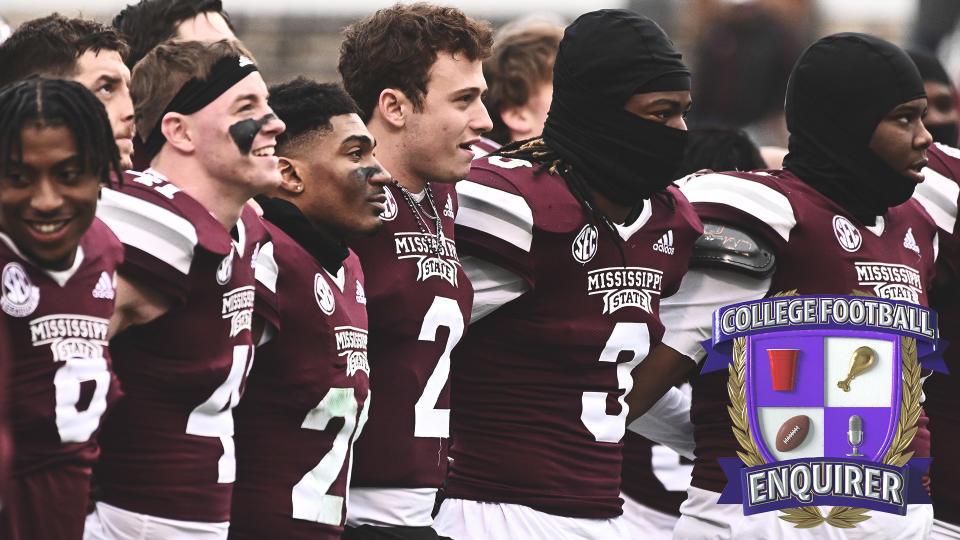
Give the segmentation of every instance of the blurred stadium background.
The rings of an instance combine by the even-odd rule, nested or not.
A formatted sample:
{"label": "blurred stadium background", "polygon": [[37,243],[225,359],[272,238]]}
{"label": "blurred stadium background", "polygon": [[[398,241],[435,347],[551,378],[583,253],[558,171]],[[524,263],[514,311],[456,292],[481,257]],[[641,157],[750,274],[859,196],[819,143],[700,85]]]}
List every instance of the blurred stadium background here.
{"label": "blurred stadium background", "polygon": [[[880,35],[901,45],[937,51],[956,82],[960,73],[960,34],[954,25],[960,10],[959,0],[526,0],[438,0],[443,4],[459,7],[469,15],[489,21],[496,28],[520,17],[543,18],[564,26],[580,13],[606,7],[632,8],[658,21],[674,39],[694,73],[694,111],[689,119],[692,125],[723,125],[746,128],[758,144],[785,144],[781,113],[786,77],[792,64],[804,47],[816,38],[837,31],[862,31]],[[337,80],[336,66],[341,29],[377,9],[394,4],[389,0],[222,0],[239,36],[256,56],[268,83],[280,82],[301,74],[323,81]],[[24,21],[56,11],[68,16],[84,16],[108,23],[130,0],[3,0],[0,11],[13,27]]]}

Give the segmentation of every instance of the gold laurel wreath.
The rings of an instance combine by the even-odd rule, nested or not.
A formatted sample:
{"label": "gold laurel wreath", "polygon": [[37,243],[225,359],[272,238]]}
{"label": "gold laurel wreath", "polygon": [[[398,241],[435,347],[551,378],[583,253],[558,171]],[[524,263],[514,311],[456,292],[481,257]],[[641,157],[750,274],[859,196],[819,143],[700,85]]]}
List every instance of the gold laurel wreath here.
{"label": "gold laurel wreath", "polygon": [[[913,455],[913,451],[906,451],[917,432],[917,423],[921,410],[919,400],[922,389],[921,370],[917,357],[916,339],[901,335],[902,395],[899,421],[893,440],[883,460],[884,464],[902,467]],[[734,435],[743,450],[736,453],[748,468],[767,463],[758,450],[749,425],[745,398],[746,338],[740,337],[733,340],[733,362],[729,367],[728,393],[731,403],[728,407]],[[854,528],[857,523],[870,519],[869,509],[846,507],[833,507],[825,517],[817,506],[781,509],[778,518],[794,524],[794,528],[812,528],[824,523],[837,528]],[[779,293],[772,296],[796,296],[797,290]]]}

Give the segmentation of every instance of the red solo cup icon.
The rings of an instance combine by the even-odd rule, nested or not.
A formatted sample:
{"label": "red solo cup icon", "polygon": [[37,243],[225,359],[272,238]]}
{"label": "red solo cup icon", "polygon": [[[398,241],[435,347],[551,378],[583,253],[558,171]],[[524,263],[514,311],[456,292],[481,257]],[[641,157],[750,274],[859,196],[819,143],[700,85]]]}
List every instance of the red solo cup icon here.
{"label": "red solo cup icon", "polygon": [[774,391],[792,391],[795,385],[797,362],[800,351],[796,349],[766,349],[769,357],[772,383]]}

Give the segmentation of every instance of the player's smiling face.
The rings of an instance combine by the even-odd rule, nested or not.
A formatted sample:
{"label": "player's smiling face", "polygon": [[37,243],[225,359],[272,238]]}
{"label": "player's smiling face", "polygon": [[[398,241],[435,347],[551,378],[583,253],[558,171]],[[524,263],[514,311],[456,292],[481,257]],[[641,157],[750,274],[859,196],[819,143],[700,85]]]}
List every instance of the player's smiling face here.
{"label": "player's smiling face", "polygon": [[462,54],[439,53],[435,62],[430,70],[426,93],[423,97],[422,109],[412,113],[408,126],[405,148],[409,154],[408,159],[416,169],[415,173],[424,181],[453,182],[465,178],[470,169],[470,163],[475,156],[469,146],[479,142],[481,134],[492,129],[492,122],[481,100],[481,96],[487,87],[483,76],[481,60],[471,61]]}
{"label": "player's smiling face", "polygon": [[295,194],[294,202],[315,227],[338,240],[355,236],[369,235],[378,231],[382,224],[379,216],[384,212],[386,200],[384,185],[390,181],[390,176],[373,155],[374,140],[358,115],[352,113],[330,117],[331,130],[322,132],[293,152],[296,156],[283,157],[281,171],[286,166],[293,166],[302,186],[299,191],[295,185],[286,185],[287,190]]}
{"label": "player's smiling face", "polygon": [[878,124],[869,142],[869,148],[882,160],[903,176],[917,183],[922,182],[924,178],[921,171],[927,163],[926,150],[932,142],[932,136],[925,128],[922,121],[927,109],[927,101],[925,97],[900,104],[890,111]]}
{"label": "player's smiling face", "polygon": [[73,135],[67,127],[27,124],[20,132],[21,156],[14,154],[6,156],[0,169],[0,226],[13,240],[19,249],[41,266],[55,270],[68,269],[74,263],[76,251],[82,237],[91,224],[95,214],[100,184],[100,175],[85,169],[85,164],[80,162]]}
{"label": "player's smiling face", "polygon": [[250,196],[268,191],[279,185],[280,179],[275,155],[276,137],[284,131],[285,124],[275,117],[263,123],[247,149],[241,149],[231,133],[231,126],[246,120],[261,120],[274,113],[267,103],[268,95],[267,89],[259,72],[252,72],[204,108],[189,117],[194,152],[199,157],[211,176],[225,183],[237,186]]}

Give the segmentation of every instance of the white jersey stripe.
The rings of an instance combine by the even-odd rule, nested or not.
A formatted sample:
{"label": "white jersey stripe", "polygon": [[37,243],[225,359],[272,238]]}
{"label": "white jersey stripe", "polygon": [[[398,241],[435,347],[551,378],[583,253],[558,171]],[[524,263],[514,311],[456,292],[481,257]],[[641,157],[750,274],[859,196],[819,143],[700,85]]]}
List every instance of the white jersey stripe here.
{"label": "white jersey stripe", "polygon": [[621,237],[626,242],[649,221],[652,216],[652,205],[649,198],[642,201],[644,205],[639,217],[630,225],[626,226],[619,224],[614,224]]}
{"label": "white jersey stripe", "polygon": [[276,293],[276,286],[279,272],[278,265],[274,256],[274,246],[272,242],[268,242],[261,247],[257,258],[255,272],[256,280],[273,293]]}
{"label": "white jersey stripe", "polygon": [[922,170],[925,177],[924,182],[917,185],[913,196],[925,209],[931,216],[940,228],[952,233],[957,219],[957,202],[960,195],[960,185],[954,182],[928,167]]}
{"label": "white jersey stripe", "polygon": [[691,203],[703,202],[724,204],[745,212],[764,222],[785,240],[789,241],[790,232],[796,224],[796,218],[791,205],[787,197],[775,190],[760,183],[720,174],[709,174],[690,178],[680,189]]}
{"label": "white jersey stripe", "polygon": [[195,247],[198,240],[195,228],[188,220],[170,211],[148,202],[110,189],[103,188],[96,215],[110,227],[122,243],[139,249],[170,265],[182,274],[188,274],[191,266]]}
{"label": "white jersey stripe", "polygon": [[459,208],[456,218],[457,225],[479,230],[498,237],[529,253],[532,242],[533,218],[531,209],[522,196],[517,195],[469,181],[462,181],[457,184]]}

